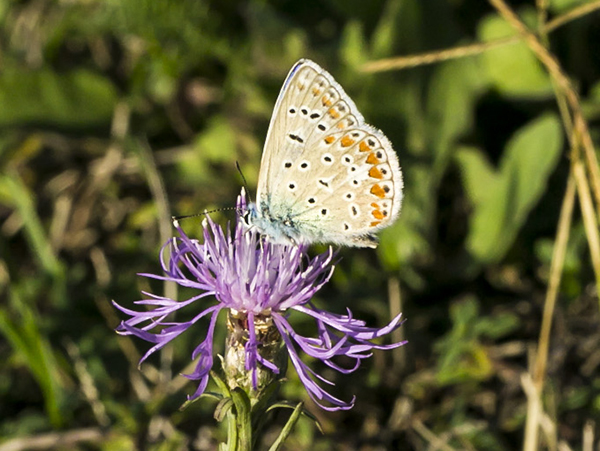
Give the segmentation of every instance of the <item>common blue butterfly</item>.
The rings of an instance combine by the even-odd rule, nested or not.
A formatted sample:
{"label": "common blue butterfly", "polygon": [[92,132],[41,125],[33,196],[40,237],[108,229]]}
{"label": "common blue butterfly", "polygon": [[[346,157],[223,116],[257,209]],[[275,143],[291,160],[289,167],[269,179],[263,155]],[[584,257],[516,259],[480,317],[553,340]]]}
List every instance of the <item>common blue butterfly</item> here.
{"label": "common blue butterfly", "polygon": [[374,233],[390,225],[396,220],[401,206],[403,182],[398,159],[390,142],[381,131],[365,123],[355,104],[328,72],[310,60],[301,59],[291,69],[283,85],[274,108],[264,147],[259,176],[256,203],[249,204],[246,221],[275,242],[300,244],[327,243],[360,247],[376,247],[378,242]]}

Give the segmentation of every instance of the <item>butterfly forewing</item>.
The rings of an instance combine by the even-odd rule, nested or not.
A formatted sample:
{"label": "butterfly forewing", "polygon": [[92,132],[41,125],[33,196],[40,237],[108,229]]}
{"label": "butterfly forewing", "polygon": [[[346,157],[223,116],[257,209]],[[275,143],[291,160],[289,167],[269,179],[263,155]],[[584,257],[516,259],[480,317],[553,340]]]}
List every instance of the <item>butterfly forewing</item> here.
{"label": "butterfly forewing", "polygon": [[323,128],[327,131],[328,123],[323,124],[323,107],[318,104],[324,98],[331,104],[339,100],[339,94],[336,89],[328,90],[331,86],[330,77],[323,76],[322,71],[316,64],[306,60],[300,60],[291,70],[281,90],[274,109],[265,144],[261,165],[261,171],[259,177],[258,196],[260,201],[261,195],[274,192],[275,186],[281,183],[283,174],[281,170],[297,159],[307,148],[307,143],[312,135],[318,135],[324,133]]}

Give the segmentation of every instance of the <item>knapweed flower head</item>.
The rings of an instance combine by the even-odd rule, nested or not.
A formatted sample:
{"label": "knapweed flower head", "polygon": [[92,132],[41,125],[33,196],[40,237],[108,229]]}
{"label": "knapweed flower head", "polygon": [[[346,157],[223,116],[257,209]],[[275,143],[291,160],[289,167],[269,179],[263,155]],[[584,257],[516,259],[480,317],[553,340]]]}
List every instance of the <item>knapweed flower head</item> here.
{"label": "knapweed flower head", "polygon": [[[140,363],[190,328],[206,332],[204,339],[192,352],[192,359],[198,359],[195,369],[187,378],[199,381],[199,387],[189,399],[193,400],[205,392],[213,362],[213,337],[219,314],[223,310],[227,310],[229,335],[224,367],[233,366],[246,373],[253,389],[260,388],[265,371],[280,376],[288,362],[278,357],[277,349],[281,342],[311,399],[326,410],[350,409],[355,401],[346,402],[328,393],[319,383],[333,385],[330,381],[319,375],[300,359],[299,350],[341,373],[351,373],[358,368],[362,360],[371,356],[373,349],[390,349],[405,344],[401,342],[385,345],[376,344],[371,341],[388,334],[401,325],[400,314],[382,329],[367,327],[363,321],[354,318],[349,310],[346,315],[333,313],[317,308],[310,300],[330,278],[334,270],[332,249],[311,258],[307,255],[305,246],[274,244],[244,222],[242,215],[247,209],[243,191],[237,203],[238,216],[234,234],[228,226],[225,232],[207,216],[204,222],[203,242],[189,238],[176,223],[179,236],[164,245],[161,263],[164,275],[143,274],[151,278],[175,282],[183,287],[195,289],[197,293],[188,299],[180,301],[144,292],[146,298],[135,303],[152,309],[137,311],[114,305],[131,318],[122,322],[117,331],[123,334],[134,335],[154,344],[141,359]],[[288,320],[291,310],[313,317],[316,325],[316,337],[303,336],[296,332]],[[187,321],[174,321],[171,314],[184,308],[195,309],[198,313]],[[333,361],[341,356],[354,363],[348,368],[344,368]],[[200,327],[197,322],[208,317],[208,327]]]}

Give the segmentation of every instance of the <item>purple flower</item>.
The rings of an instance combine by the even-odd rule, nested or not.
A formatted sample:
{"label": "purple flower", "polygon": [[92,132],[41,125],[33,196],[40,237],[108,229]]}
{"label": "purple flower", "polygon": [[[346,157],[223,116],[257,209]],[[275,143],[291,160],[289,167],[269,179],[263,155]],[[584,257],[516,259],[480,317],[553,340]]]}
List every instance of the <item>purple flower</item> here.
{"label": "purple flower", "polygon": [[[354,318],[349,310],[346,315],[335,314],[316,308],[309,300],[330,278],[334,270],[332,249],[312,258],[307,256],[305,246],[274,244],[247,225],[239,215],[233,237],[228,226],[226,233],[208,217],[204,223],[204,242],[189,238],[176,223],[180,237],[171,239],[163,248],[169,247],[170,255],[167,261],[160,259],[165,276],[143,274],[147,277],[174,282],[182,286],[196,289],[198,293],[183,302],[143,292],[148,297],[135,303],[154,308],[137,311],[114,305],[131,318],[122,322],[117,331],[127,335],[134,335],[154,344],[141,359],[140,363],[203,318],[210,317],[205,338],[192,353],[192,359],[199,358],[194,372],[185,376],[190,379],[200,381],[197,391],[188,399],[195,399],[205,391],[213,363],[213,336],[219,313],[224,309],[229,309],[229,319],[234,318],[247,330],[242,347],[243,368],[250,375],[252,388],[256,389],[259,382],[259,372],[266,369],[278,375],[285,365],[277,364],[277,359],[264,357],[261,327],[268,323],[284,343],[291,361],[310,396],[318,405],[327,410],[350,409],[354,403],[354,398],[349,402],[338,399],[323,389],[317,382],[333,385],[333,383],[314,372],[300,358],[298,350],[320,360],[333,369],[345,374],[358,369],[362,359],[370,357],[373,349],[389,349],[401,346],[405,341],[381,346],[370,341],[383,336],[400,327],[400,314],[382,329],[366,327],[364,322]],[[310,316],[316,321],[317,337],[302,336],[295,331],[287,319],[292,309]],[[212,297],[217,300],[188,321],[177,322],[169,318],[171,314],[189,305],[198,305],[199,300]],[[334,359],[341,356],[354,360],[354,364],[348,369],[334,363]],[[238,212],[247,211],[244,192],[237,203]]]}

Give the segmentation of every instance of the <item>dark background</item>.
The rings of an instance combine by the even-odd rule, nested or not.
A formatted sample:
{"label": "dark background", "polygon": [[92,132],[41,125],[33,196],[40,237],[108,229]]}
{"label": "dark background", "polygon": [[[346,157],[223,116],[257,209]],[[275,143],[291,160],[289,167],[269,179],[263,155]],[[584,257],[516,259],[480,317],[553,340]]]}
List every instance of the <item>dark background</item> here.
{"label": "dark background", "polygon": [[[333,280],[316,296],[318,305],[342,314],[347,306],[370,325],[382,327],[400,310],[408,320],[395,337],[410,342],[396,351],[378,352],[353,375],[337,375],[316,364],[316,369],[336,382],[333,394],[346,400],[357,394],[356,406],[348,412],[325,413],[310,402],[295,373],[290,370],[281,397],[293,401],[305,400],[326,431],[322,435],[307,418],[299,421],[286,449],[335,450],[520,450],[532,399],[525,396],[539,343],[553,248],[572,158],[550,75],[524,43],[510,43],[467,56],[383,72],[366,73],[364,63],[495,40],[515,33],[490,4],[478,0],[174,1],[127,0],[3,1],[0,12],[0,449],[162,450],[215,449],[227,431],[212,418],[215,402],[204,398],[183,411],[177,410],[196,386],[181,377],[203,330],[183,334],[172,347],[137,369],[137,362],[149,344],[113,333],[123,316],[111,306],[111,300],[130,308],[145,289],[159,294],[163,287],[136,274],[159,271],[159,248],[172,234],[169,217],[233,206],[242,184],[234,162],[238,161],[254,195],[264,137],[280,86],[293,62],[306,56],[328,70],[354,100],[368,122],[383,130],[395,146],[405,178],[405,198],[399,222],[383,232],[378,250],[343,249]],[[542,404],[547,427],[538,437],[539,449],[580,449],[600,423],[600,338],[598,292],[577,197],[550,337]],[[549,32],[547,44],[576,88],[594,140],[598,140],[600,113],[600,20],[595,8]],[[544,21],[532,0],[510,4],[534,31]],[[558,17],[589,1],[549,0],[548,20]],[[275,416],[265,438],[265,450],[289,415],[285,410]],[[184,226],[191,236],[200,236],[200,219],[188,219]],[[212,215],[222,225],[235,218],[232,211]],[[302,331],[303,318],[290,320]],[[62,439],[60,447],[43,439]],[[215,343],[223,343],[222,327]]]}

